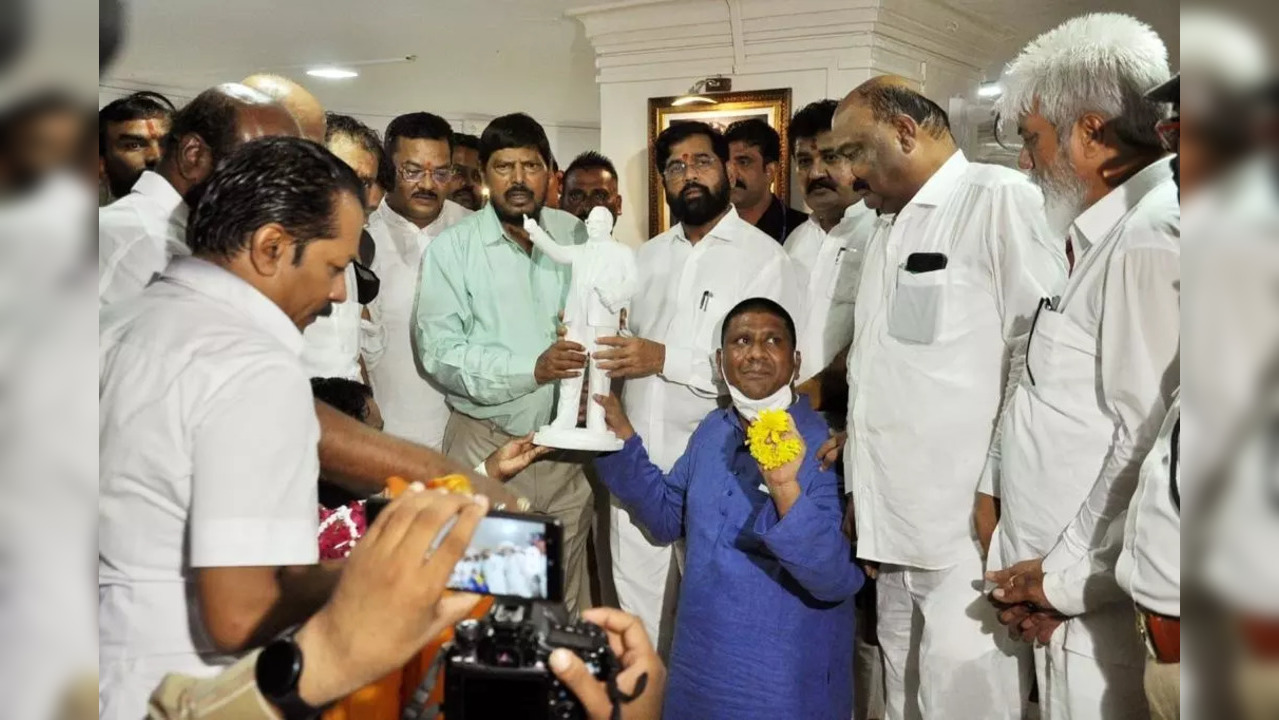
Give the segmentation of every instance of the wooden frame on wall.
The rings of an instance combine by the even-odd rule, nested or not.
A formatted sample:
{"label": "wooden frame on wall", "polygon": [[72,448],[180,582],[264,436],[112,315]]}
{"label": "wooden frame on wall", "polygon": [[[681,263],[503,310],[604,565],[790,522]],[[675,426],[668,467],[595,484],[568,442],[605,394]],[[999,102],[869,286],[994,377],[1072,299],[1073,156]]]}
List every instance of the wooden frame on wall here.
{"label": "wooden frame on wall", "polygon": [[773,192],[789,207],[790,164],[787,128],[791,115],[791,90],[787,88],[756,91],[714,93],[717,103],[676,106],[674,102],[679,96],[649,98],[648,105],[649,238],[653,237],[670,228],[670,216],[661,175],[656,171],[654,157],[655,140],[661,131],[676,123],[686,121],[702,121],[723,130],[734,121],[755,117],[763,119],[779,133],[781,140],[780,166]]}

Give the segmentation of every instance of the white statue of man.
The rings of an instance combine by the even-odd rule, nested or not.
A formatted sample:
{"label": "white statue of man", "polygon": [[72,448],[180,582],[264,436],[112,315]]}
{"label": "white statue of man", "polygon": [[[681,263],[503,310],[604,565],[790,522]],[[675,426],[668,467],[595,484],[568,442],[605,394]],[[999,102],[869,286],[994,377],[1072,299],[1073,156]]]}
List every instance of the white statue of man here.
{"label": "white statue of man", "polygon": [[[638,272],[632,249],[616,241],[612,236],[613,216],[607,207],[595,207],[585,222],[589,241],[580,245],[562,245],[556,242],[532,219],[525,217],[524,226],[533,244],[544,254],[555,262],[572,266],[571,282],[564,313],[568,340],[579,343],[593,353],[597,338],[618,335],[621,311],[627,306],[636,289]],[[573,430],[577,424],[583,376],[560,380],[560,395],[556,415],[550,427],[559,430]],[[603,407],[587,397],[586,434],[610,436],[605,423]],[[609,393],[609,379],[590,357],[586,373],[589,395]],[[606,449],[582,445],[568,441],[579,449]]]}

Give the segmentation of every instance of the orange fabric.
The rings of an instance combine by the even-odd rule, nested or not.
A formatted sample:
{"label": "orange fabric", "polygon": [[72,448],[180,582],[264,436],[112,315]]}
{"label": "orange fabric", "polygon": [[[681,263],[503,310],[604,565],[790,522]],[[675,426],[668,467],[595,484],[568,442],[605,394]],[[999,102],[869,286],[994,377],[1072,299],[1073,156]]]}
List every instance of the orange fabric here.
{"label": "orange fabric", "polygon": [[[416,690],[441,647],[453,638],[453,628],[449,627],[439,637],[432,641],[416,656],[412,658],[399,670],[373,684],[360,689],[331,708],[322,715],[323,720],[399,720],[403,709]],[[397,476],[387,480],[388,495],[395,498],[410,484]],[[468,617],[479,619],[485,615],[492,604],[492,597],[484,597]],[[432,702],[442,703],[443,693],[443,682],[438,682],[432,694]],[[441,484],[453,490],[449,483],[450,479],[462,476],[449,476],[440,479]]]}

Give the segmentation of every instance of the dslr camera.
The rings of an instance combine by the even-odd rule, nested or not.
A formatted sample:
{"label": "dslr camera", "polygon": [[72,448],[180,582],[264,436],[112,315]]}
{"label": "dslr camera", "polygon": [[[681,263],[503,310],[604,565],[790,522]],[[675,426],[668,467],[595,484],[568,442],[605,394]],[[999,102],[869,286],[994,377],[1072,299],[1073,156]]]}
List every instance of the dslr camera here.
{"label": "dslr camera", "polygon": [[[446,720],[584,720],[586,714],[576,696],[559,681],[547,666],[551,651],[563,647],[577,654],[596,678],[614,688],[619,665],[602,628],[585,621],[568,621],[563,606],[545,602],[497,602],[483,619],[465,619],[456,625],[454,642],[440,651],[444,677],[443,713]],[[423,708],[427,703],[431,688],[424,683],[409,705]],[[405,718],[435,717],[432,712],[409,711]]]}

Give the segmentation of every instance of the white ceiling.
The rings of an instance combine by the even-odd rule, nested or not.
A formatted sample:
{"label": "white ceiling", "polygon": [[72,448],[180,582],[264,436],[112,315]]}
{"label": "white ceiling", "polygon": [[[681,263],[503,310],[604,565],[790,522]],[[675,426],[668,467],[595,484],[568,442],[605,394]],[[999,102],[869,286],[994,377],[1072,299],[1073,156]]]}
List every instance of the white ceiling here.
{"label": "white ceiling", "polygon": [[995,79],[1005,64],[1012,59],[1025,43],[1069,18],[1091,12],[1119,12],[1129,14],[1147,23],[1161,36],[1168,48],[1171,66],[1176,70],[1179,50],[1179,22],[1180,0],[948,0],[949,4],[961,7],[976,15],[991,17],[997,22],[1020,32],[1023,36],[1011,46],[999,49],[1000,58],[988,68],[988,79]]}
{"label": "white ceiling", "polygon": [[[103,86],[150,86],[188,96],[216,83],[239,79],[255,71],[280,72],[302,81],[328,109],[389,118],[405,111],[427,109],[449,117],[491,116],[519,110],[561,125],[598,125],[599,101],[594,79],[594,55],[579,23],[563,15],[572,0],[246,0],[128,0],[130,20],[125,49],[103,81]],[[315,65],[356,63],[417,54],[416,62],[360,66],[357,80],[329,81],[306,77],[302,70]]]}
{"label": "white ceiling", "polygon": [[[408,110],[427,109],[449,117],[488,117],[521,109],[552,125],[598,127],[600,112],[593,53],[579,22],[563,16],[567,7],[591,4],[590,0],[238,0],[129,0],[130,23],[126,46],[102,84],[108,88],[155,87],[185,98],[208,86],[259,71],[279,72],[302,80],[329,109],[386,119]],[[952,4],[1020,31],[1025,37],[999,53],[1002,57],[989,68],[991,78],[1024,41],[1072,15],[1103,9],[1131,12],[1156,27],[1177,57],[1178,0],[949,0]],[[358,63],[417,54],[417,61],[361,66],[359,79],[329,82],[304,76],[303,69],[314,65]]]}

